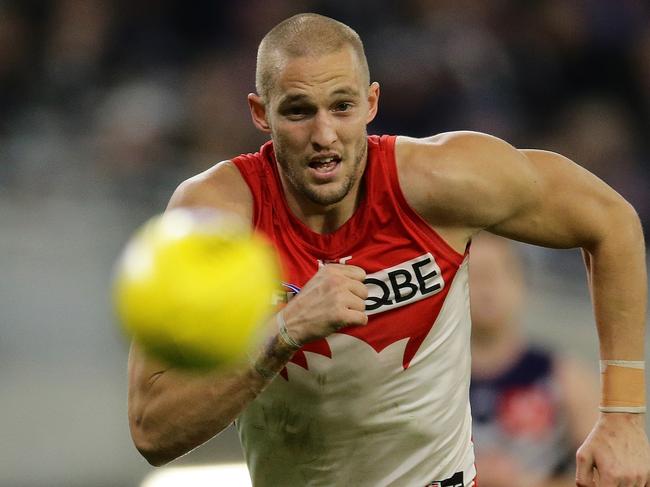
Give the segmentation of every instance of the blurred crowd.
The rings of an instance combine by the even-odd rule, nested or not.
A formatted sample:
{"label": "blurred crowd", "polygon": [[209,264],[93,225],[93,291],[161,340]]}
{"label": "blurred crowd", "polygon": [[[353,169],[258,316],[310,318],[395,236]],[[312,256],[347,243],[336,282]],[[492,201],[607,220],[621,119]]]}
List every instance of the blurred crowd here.
{"label": "blurred crowd", "polygon": [[266,139],[250,123],[245,94],[254,90],[255,48],[264,34],[280,20],[298,12],[310,11],[332,16],[354,27],[364,40],[373,80],[380,81],[382,92],[379,117],[370,128],[371,133],[395,133],[422,136],[444,131],[467,129],[493,133],[518,146],[558,150],[603,178],[633,203],[648,226],[650,219],[650,3],[645,0],[404,0],[298,0],[183,1],[177,0],[0,0],[0,190],[37,197],[64,194],[73,197],[101,196],[142,203],[161,210],[177,182],[223,159],[254,150]]}

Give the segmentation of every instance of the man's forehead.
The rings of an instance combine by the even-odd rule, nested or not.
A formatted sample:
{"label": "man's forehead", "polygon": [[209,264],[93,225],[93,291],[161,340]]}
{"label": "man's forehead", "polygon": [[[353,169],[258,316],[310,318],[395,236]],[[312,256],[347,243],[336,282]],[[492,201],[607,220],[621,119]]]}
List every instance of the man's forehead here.
{"label": "man's forehead", "polygon": [[[320,53],[312,53],[294,56],[287,53],[275,52],[272,60],[273,70],[273,87],[289,93],[293,88],[300,92],[298,88],[316,85],[355,85],[359,83],[359,87],[348,87],[348,90],[359,92],[363,75],[359,60],[354,50],[349,46],[344,46],[337,50]],[[328,91],[334,91],[331,87]]]}

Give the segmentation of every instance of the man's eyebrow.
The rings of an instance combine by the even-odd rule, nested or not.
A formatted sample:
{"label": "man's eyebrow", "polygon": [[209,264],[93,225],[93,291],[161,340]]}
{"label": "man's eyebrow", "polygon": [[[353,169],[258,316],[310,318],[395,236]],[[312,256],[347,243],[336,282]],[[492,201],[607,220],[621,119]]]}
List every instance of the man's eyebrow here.
{"label": "man's eyebrow", "polygon": [[359,91],[351,87],[340,87],[331,93],[331,95],[346,95],[356,97],[360,96]]}
{"label": "man's eyebrow", "polygon": [[290,94],[281,99],[280,103],[278,104],[283,105],[284,105],[292,103],[304,101],[308,100],[308,99],[307,95],[303,94]]}

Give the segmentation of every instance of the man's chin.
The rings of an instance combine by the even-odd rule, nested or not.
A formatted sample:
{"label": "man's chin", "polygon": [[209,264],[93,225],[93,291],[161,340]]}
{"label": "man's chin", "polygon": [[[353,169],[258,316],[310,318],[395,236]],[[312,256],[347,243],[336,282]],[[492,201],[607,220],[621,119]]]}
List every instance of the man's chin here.
{"label": "man's chin", "polygon": [[335,183],[330,183],[318,185],[310,185],[304,193],[309,200],[314,203],[321,206],[332,206],[342,201],[349,192],[349,188],[346,188],[343,182],[339,182]]}

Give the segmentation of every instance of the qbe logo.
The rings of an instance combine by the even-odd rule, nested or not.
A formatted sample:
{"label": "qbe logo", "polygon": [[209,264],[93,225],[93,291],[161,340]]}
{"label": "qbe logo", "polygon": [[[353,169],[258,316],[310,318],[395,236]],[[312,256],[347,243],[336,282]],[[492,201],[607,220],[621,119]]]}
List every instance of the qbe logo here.
{"label": "qbe logo", "polygon": [[368,296],[366,300],[366,314],[370,315],[396,308],[430,297],[438,293],[443,289],[445,284],[439,267],[432,255],[428,253],[367,276],[364,282],[368,290]]}

